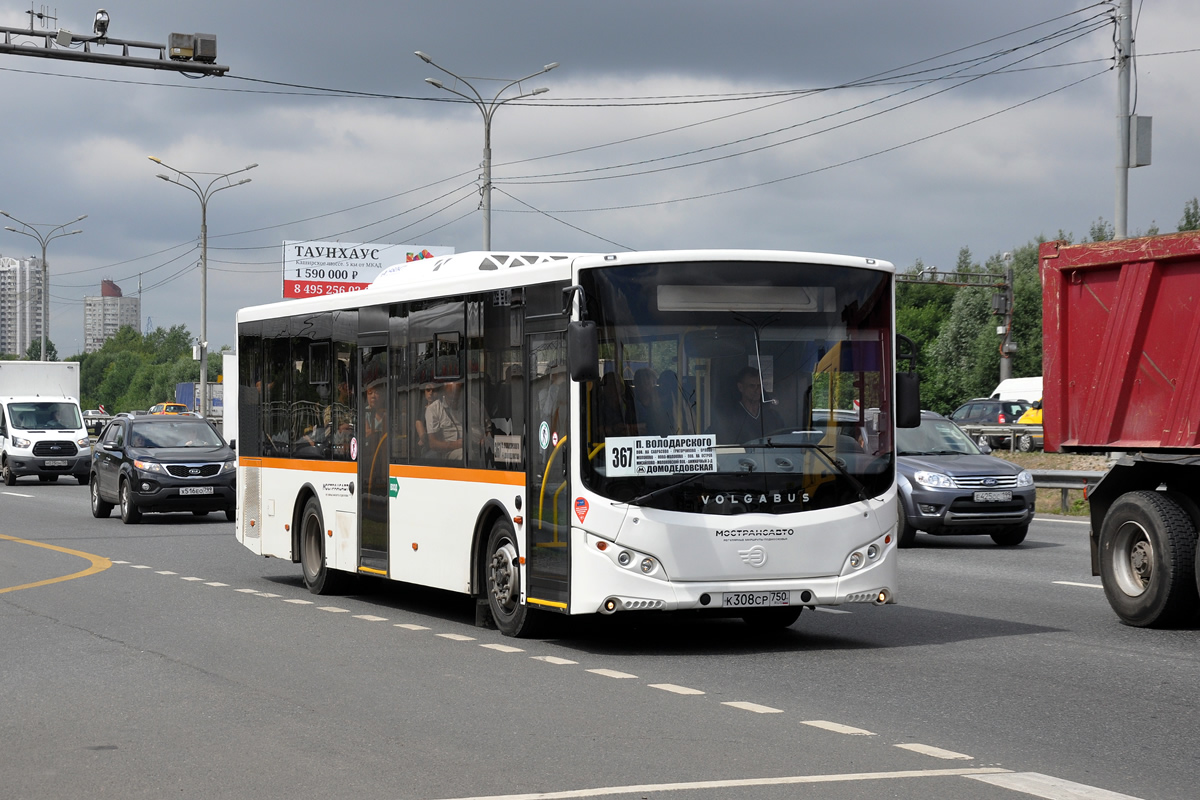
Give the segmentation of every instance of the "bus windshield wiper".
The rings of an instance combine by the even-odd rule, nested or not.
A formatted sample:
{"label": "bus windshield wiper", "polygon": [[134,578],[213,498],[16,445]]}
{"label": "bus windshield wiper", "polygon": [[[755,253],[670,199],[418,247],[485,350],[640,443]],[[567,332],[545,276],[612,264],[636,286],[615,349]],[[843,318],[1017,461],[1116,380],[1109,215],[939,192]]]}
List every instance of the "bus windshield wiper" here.
{"label": "bus windshield wiper", "polygon": [[683,486],[696,480],[705,475],[714,474],[706,472],[699,472],[691,474],[680,480],[670,484],[651,491],[634,498],[627,502],[631,505],[640,505],[653,498],[669,491]]}
{"label": "bus windshield wiper", "polygon": [[763,442],[748,446],[785,449],[796,448],[814,450],[831,466],[850,483],[855,490],[859,500],[864,502],[868,500],[865,487],[855,476],[846,469],[844,462],[826,452],[826,446],[813,443],[772,443],[770,436]]}

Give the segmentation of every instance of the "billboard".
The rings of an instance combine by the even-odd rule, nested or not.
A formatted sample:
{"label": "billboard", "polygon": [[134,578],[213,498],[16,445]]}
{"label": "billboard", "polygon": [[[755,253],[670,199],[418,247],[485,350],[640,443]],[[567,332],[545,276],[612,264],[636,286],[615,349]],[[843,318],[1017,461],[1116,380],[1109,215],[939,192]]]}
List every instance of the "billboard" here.
{"label": "billboard", "polygon": [[383,270],[392,265],[431,257],[454,254],[454,248],[438,246],[394,245],[373,243],[361,244],[339,242],[285,241],[283,245],[283,299],[300,298],[355,291],[366,288]]}

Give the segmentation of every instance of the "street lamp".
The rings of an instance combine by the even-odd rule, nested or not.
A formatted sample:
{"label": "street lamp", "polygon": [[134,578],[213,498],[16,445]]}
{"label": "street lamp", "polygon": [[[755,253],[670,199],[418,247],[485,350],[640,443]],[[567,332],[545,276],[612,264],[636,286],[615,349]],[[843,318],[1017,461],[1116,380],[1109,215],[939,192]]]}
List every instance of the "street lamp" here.
{"label": "street lamp", "polygon": [[434,87],[448,91],[473,103],[482,112],[484,123],[483,173],[482,197],[483,203],[483,246],[485,251],[491,250],[491,158],[490,135],[492,117],[499,106],[512,101],[549,92],[548,88],[538,88],[500,100],[500,96],[511,87],[556,68],[559,64],[555,62],[546,65],[541,69],[522,78],[510,81],[501,88],[490,101],[485,100],[472,84],[462,77],[435,63],[430,56],[420,51],[415,51],[415,55],[425,62],[456,79],[470,90],[471,96],[446,85],[434,78],[426,78],[425,81]]}
{"label": "street lamp", "polygon": [[42,294],[40,360],[47,361],[48,311],[49,285],[46,251],[48,243],[57,238],[82,233],[83,230],[63,231],[66,226],[79,222],[87,218],[86,214],[66,223],[54,227],[44,234],[37,228],[48,227],[47,223],[25,223],[5,211],[0,210],[0,214],[21,225],[21,230],[7,225],[4,230],[29,236],[40,242],[42,253],[41,265],[42,269]]}
{"label": "street lamp", "polygon": [[[202,415],[209,416],[207,381],[207,208],[208,200],[215,192],[252,182],[248,177],[232,183],[230,177],[257,167],[256,163],[228,173],[221,174],[197,172],[194,175],[215,175],[205,188],[190,174],[166,164],[158,158],[149,155],[150,160],[174,172],[175,178],[159,173],[158,178],[186,189],[196,195],[200,201],[202,213],[201,235],[202,241],[201,282],[200,376],[199,387],[199,408]],[[186,178],[190,185],[182,182],[181,178]],[[216,185],[224,179],[224,184]]]}

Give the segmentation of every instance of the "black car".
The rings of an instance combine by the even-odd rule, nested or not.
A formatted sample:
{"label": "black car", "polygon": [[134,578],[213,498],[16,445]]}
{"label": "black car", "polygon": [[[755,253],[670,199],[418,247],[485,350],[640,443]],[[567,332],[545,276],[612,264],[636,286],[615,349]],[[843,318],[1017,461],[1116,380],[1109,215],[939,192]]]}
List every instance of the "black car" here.
{"label": "black car", "polygon": [[[960,425],[994,426],[1001,425],[1014,425],[1031,405],[1023,400],[1004,400],[984,398],[976,398],[962,405],[949,415],[950,419]],[[985,435],[981,434],[976,437],[976,442],[994,448],[1009,445],[1011,437],[1006,435]]]}
{"label": "black car", "polygon": [[235,489],[236,465],[235,454],[208,420],[192,416],[145,416],[120,415],[109,423],[94,447],[89,481],[92,513],[97,518],[108,517],[115,505],[119,506],[121,518],[127,524],[137,523],[145,512],[189,512],[200,515],[223,510],[230,521],[235,519]]}
{"label": "black car", "polygon": [[1024,540],[1034,513],[1036,491],[1031,473],[1014,464],[986,454],[951,420],[931,412],[922,412],[921,424],[918,428],[896,429],[899,514],[898,543],[900,547],[912,546],[918,531],[939,535],[986,534],[1001,546],[1016,546]]}

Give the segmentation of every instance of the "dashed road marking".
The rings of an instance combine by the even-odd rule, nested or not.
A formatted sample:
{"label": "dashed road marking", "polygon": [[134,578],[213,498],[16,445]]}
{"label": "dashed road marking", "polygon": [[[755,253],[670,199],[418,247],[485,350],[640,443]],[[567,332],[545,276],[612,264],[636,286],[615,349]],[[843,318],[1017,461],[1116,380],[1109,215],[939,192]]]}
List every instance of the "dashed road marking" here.
{"label": "dashed road marking", "polygon": [[488,643],[480,645],[482,647],[506,653],[524,652],[524,649],[497,643]]}
{"label": "dashed road marking", "polygon": [[234,590],[239,593],[258,594],[258,590],[250,588],[243,588]]}
{"label": "dashed road marking", "polygon": [[183,577],[182,580],[187,581],[203,581],[203,578],[195,577]]}
{"label": "dashed road marking", "polygon": [[968,775],[966,777],[1049,800],[1140,800],[1135,797],[1065,780],[1042,774],[1029,772],[1021,773],[1008,772],[1004,774],[986,775],[982,774]]}
{"label": "dashed road marking", "polygon": [[573,665],[579,662],[554,656],[533,656],[532,659],[537,660],[556,665]]}
{"label": "dashed road marking", "polygon": [[589,669],[588,672],[603,676],[616,679],[630,679],[637,678],[637,676],[629,673],[608,669],[599,668],[595,669]]}
{"label": "dashed road marking", "polygon": [[178,573],[168,570],[163,570],[155,572],[156,574],[165,575],[177,575]]}
{"label": "dashed road marking", "polygon": [[673,693],[683,695],[702,695],[706,693],[698,689],[663,683],[665,684],[649,684],[650,688],[654,688]]}
{"label": "dashed road marking", "polygon": [[780,709],[749,702],[741,701],[722,702],[721,704],[736,708],[762,714],[773,713],[782,713],[784,712]]}
{"label": "dashed road marking", "polygon": [[435,634],[439,637],[455,641],[475,641],[475,637],[465,636],[465,635],[450,633]]}
{"label": "dashed road marking", "polygon": [[291,604],[302,605],[315,605],[314,601],[307,600],[298,598],[292,598],[290,599],[285,599],[283,602]]}
{"label": "dashed road marking", "polygon": [[136,569],[151,569],[153,568],[147,565],[131,565],[131,568]]}
{"label": "dashed road marking", "polygon": [[387,618],[368,614],[364,614],[362,615],[355,615],[354,618],[359,619],[366,621],[372,622],[387,621]]}
{"label": "dashed road marking", "polygon": [[256,595],[265,598],[277,598],[281,596],[281,595],[275,593],[265,592],[257,592]]}
{"label": "dashed road marking", "polygon": [[822,606],[816,606],[813,610],[825,613],[836,614],[852,614],[853,612],[841,609]]}
{"label": "dashed road marking", "polygon": [[1080,587],[1089,588],[1102,589],[1103,585],[1089,583],[1065,581],[1053,581],[1054,584],[1060,585]]}
{"label": "dashed road marking", "polygon": [[338,607],[328,606],[318,607],[318,609],[332,613],[349,613],[349,609],[342,608]]}
{"label": "dashed road marking", "polygon": [[32,498],[36,496],[32,495],[7,491],[6,491],[2,493],[8,496],[12,496],[26,498]]}
{"label": "dashed road marking", "polygon": [[228,587],[229,584],[221,582],[214,581],[212,582],[206,582],[205,585],[213,587]]}
{"label": "dashed road marking", "polygon": [[876,735],[870,731],[841,724],[834,722],[822,720],[807,720],[801,722],[806,725],[848,735],[873,736]]}
{"label": "dashed road marking", "polygon": [[972,760],[972,756],[918,743],[904,743],[895,745],[896,747],[932,757],[950,760]]}
{"label": "dashed road marking", "polygon": [[430,627],[409,623],[398,623],[393,626],[396,627],[414,631],[430,630]]}

